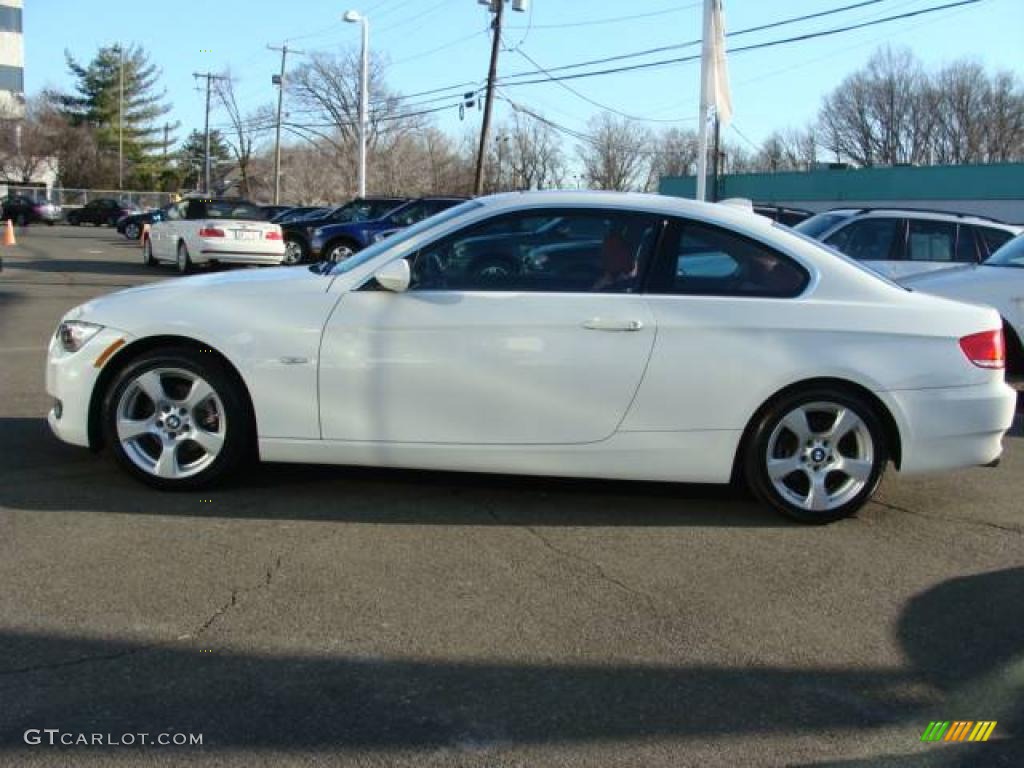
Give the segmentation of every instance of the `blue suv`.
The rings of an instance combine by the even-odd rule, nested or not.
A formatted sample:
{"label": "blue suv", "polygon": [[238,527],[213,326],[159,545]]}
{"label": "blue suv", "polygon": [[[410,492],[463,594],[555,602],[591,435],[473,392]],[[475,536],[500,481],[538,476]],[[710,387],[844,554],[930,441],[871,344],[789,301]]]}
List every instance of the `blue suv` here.
{"label": "blue suv", "polygon": [[346,222],[318,227],[311,232],[310,253],[314,260],[341,261],[369,245],[382,239],[395,232],[463,202],[466,198],[452,197],[423,197],[408,202],[391,211],[386,215],[376,219]]}

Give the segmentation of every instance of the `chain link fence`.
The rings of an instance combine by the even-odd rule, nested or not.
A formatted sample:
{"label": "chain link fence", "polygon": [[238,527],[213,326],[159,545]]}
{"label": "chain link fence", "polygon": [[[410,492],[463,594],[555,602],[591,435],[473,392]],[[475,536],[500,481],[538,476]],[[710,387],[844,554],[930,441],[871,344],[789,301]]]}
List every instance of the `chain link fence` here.
{"label": "chain link fence", "polygon": [[158,208],[172,201],[173,193],[153,191],[86,189],[77,189],[58,187],[53,187],[48,190],[44,187],[9,185],[0,185],[0,197],[9,196],[25,196],[37,202],[50,202],[63,208],[75,208],[83,206],[93,200],[104,198],[114,199],[124,203],[130,203],[143,208]]}

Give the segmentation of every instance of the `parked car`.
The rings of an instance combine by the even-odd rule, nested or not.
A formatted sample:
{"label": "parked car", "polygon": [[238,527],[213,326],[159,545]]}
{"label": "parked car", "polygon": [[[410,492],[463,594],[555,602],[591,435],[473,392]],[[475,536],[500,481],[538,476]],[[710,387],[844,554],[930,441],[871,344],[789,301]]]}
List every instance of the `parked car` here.
{"label": "parked car", "polygon": [[[794,231],[742,210],[663,196],[589,192],[527,192],[466,201],[372,245],[347,260],[296,269],[239,272],[154,284],[92,299],[64,316],[50,344],[45,382],[54,402],[48,421],[60,439],[79,446],[107,447],[125,471],[157,489],[194,489],[213,483],[257,451],[262,460],[661,481],[725,483],[742,476],[761,499],[795,519],[819,524],[851,514],[871,498],[889,461],[903,472],[940,471],[995,462],[1014,415],[1017,394],[1004,381],[1000,317],[994,310],[905,290]],[[578,229],[605,233],[588,248],[598,279],[546,270],[523,218],[588,222]],[[460,251],[484,237],[517,249],[538,268],[498,281],[465,271]],[[687,269],[693,259],[731,265],[730,272]]]}
{"label": "parked car", "polygon": [[303,206],[305,207],[294,207],[280,213],[271,219],[272,222],[281,224],[307,217],[320,213],[324,213],[331,209],[320,207]]}
{"label": "parked car", "polygon": [[284,241],[280,226],[266,221],[261,207],[248,201],[232,198],[190,198],[169,206],[165,217],[152,225],[143,242],[143,262],[148,265],[164,262],[173,262],[180,273],[188,273],[197,265],[221,263],[230,264],[280,265],[284,256]]}
{"label": "parked car", "polygon": [[408,198],[384,197],[370,197],[368,198],[357,198],[343,205],[331,209],[318,216],[312,215],[283,224],[282,227],[286,241],[286,264],[297,264],[308,260],[310,255],[310,244],[314,230],[321,226],[345,222],[377,219],[406,202]]}
{"label": "parked car", "polygon": [[820,240],[885,275],[897,279],[924,272],[946,269],[961,263],[977,264],[1020,232],[1022,228],[984,217],[910,209],[880,208],[837,209],[816,215],[796,225],[798,231]]}
{"label": "parked car", "polygon": [[19,226],[25,226],[32,223],[41,222],[51,226],[62,217],[61,207],[47,201],[37,201],[23,195],[11,195],[0,201],[0,221],[9,219]]}
{"label": "parked car", "polygon": [[79,208],[68,211],[65,217],[68,224],[75,226],[82,224],[92,224],[96,226],[115,226],[118,220],[125,216],[140,212],[138,207],[129,203],[123,203],[114,199],[103,198],[94,200]]}
{"label": "parked car", "polygon": [[266,220],[271,221],[281,214],[286,213],[294,209],[294,206],[284,205],[265,205],[260,206],[264,212]]}
{"label": "parked car", "polygon": [[1016,375],[1024,375],[1024,255],[1024,235],[1020,235],[1001,247],[980,265],[967,265],[954,269],[914,276],[901,280],[902,284],[912,289],[953,299],[992,306],[999,312],[1003,320],[1007,351],[1007,370]]}
{"label": "parked car", "polygon": [[357,219],[342,223],[321,225],[313,229],[309,244],[309,253],[312,258],[339,261],[347,258],[372,243],[386,238],[395,232],[463,202],[466,198],[454,197],[424,197],[409,201],[379,218],[373,219]]}
{"label": "parked car", "polygon": [[140,240],[145,224],[151,225],[165,217],[170,205],[161,208],[130,214],[120,218],[115,225],[117,231],[130,240]]}

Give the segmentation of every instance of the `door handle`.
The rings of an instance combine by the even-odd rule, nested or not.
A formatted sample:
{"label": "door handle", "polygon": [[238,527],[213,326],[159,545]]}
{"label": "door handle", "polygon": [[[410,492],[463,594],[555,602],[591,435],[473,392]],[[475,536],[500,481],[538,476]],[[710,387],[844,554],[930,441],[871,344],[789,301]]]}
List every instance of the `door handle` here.
{"label": "door handle", "polygon": [[605,318],[596,317],[583,323],[583,328],[590,330],[594,330],[620,332],[631,332],[640,331],[644,326],[643,322],[638,320],[609,319]]}

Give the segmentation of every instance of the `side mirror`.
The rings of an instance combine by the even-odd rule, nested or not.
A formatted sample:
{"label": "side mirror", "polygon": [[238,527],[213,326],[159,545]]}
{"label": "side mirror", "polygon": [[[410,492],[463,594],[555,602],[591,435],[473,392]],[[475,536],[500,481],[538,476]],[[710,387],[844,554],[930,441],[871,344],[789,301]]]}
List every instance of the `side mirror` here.
{"label": "side mirror", "polygon": [[410,285],[411,273],[409,262],[404,258],[390,262],[373,275],[376,280],[384,289],[398,293],[406,291]]}

